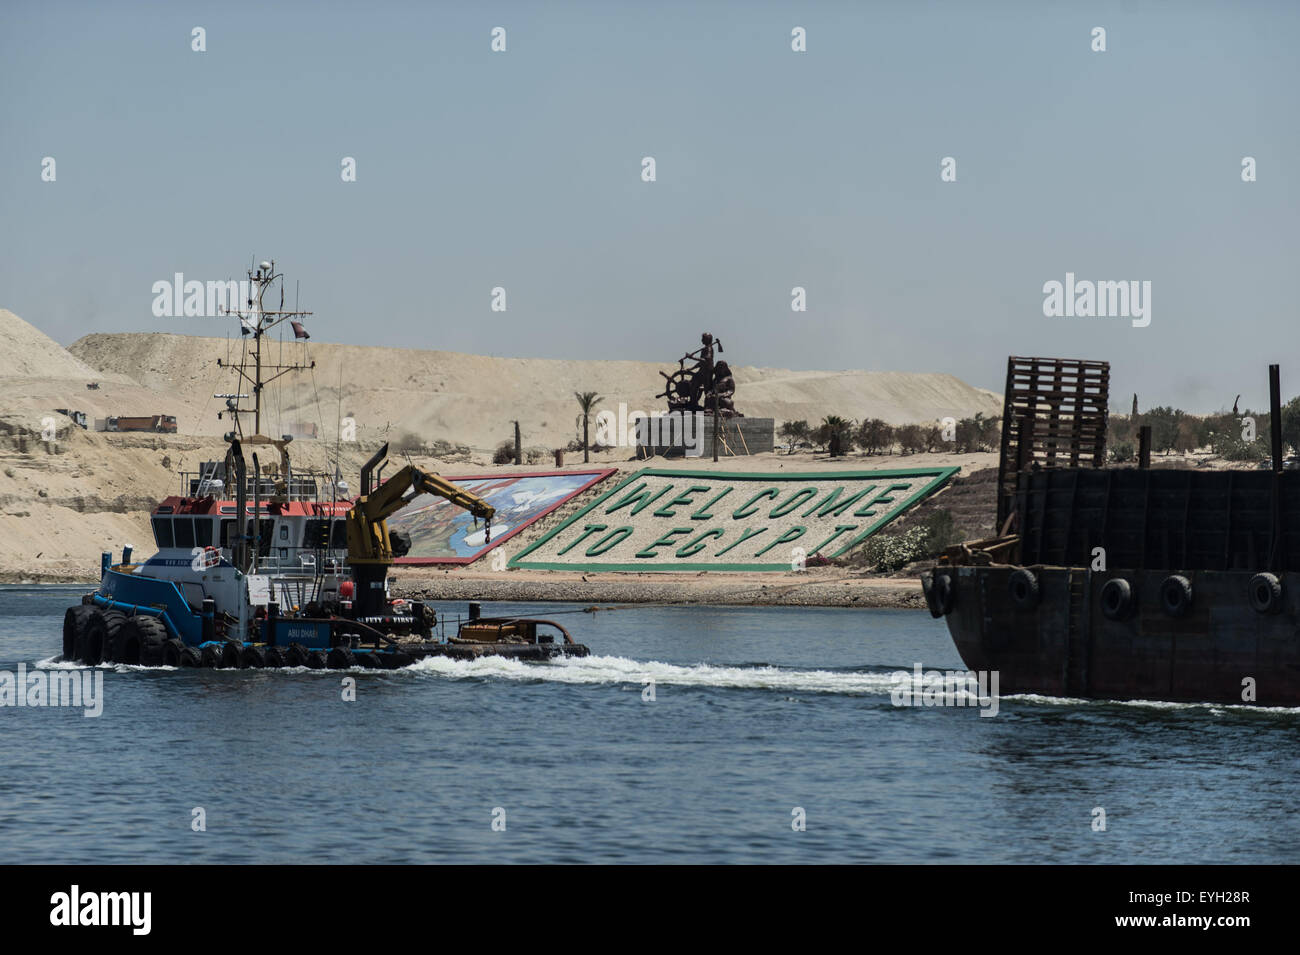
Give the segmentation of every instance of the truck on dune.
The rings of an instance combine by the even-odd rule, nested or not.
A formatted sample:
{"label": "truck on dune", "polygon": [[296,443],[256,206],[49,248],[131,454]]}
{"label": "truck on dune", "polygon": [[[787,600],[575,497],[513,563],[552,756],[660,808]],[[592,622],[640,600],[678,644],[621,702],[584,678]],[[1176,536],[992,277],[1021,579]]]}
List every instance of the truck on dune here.
{"label": "truck on dune", "polygon": [[173,415],[160,415],[147,416],[111,416],[105,419],[105,425],[103,430],[110,432],[136,432],[177,433],[177,418]]}

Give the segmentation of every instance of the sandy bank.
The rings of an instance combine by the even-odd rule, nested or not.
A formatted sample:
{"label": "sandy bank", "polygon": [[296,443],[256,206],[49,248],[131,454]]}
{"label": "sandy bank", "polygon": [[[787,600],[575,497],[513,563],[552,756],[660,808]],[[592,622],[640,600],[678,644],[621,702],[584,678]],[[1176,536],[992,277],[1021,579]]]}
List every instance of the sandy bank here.
{"label": "sandy bank", "polygon": [[556,601],[590,603],[663,603],[754,606],[812,606],[925,609],[919,579],[875,577],[833,566],[797,573],[695,573],[691,574],[651,573],[642,574],[512,570],[499,572],[456,570],[440,571],[417,568],[395,571],[392,583],[393,595],[432,601],[473,599],[530,602]]}

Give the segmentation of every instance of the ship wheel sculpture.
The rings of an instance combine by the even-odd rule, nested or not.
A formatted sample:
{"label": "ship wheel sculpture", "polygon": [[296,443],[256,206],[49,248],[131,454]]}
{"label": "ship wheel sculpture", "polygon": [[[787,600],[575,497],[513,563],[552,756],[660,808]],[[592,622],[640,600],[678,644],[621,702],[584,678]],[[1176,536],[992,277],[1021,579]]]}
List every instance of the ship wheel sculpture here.
{"label": "ship wheel sculpture", "polygon": [[727,362],[714,360],[715,345],[718,353],[723,351],[722,343],[707,332],[701,335],[701,347],[679,359],[679,368],[672,373],[659,372],[666,381],[665,391],[655,396],[666,398],[669,412],[708,412],[716,409],[718,416],[725,417],[741,416],[734,406],[735,381]]}

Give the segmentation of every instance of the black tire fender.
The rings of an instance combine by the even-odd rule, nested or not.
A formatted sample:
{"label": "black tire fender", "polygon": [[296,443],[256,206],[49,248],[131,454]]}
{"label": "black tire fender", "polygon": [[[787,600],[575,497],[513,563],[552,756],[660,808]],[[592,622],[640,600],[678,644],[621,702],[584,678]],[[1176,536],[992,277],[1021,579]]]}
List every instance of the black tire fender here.
{"label": "black tire fender", "polygon": [[232,641],[228,641],[221,647],[218,667],[232,669],[239,668],[241,655],[242,647],[239,643]]}
{"label": "black tire fender", "polygon": [[1181,617],[1187,614],[1192,605],[1193,595],[1193,589],[1190,581],[1186,576],[1174,574],[1167,577],[1160,584],[1160,600],[1162,608],[1167,615],[1174,617]]}
{"label": "black tire fender", "polygon": [[956,589],[952,574],[932,572],[931,574],[922,578],[923,590],[928,609],[932,617],[936,619],[945,616],[951,612],[955,604],[955,595]]}
{"label": "black tire fender", "polygon": [[91,605],[82,604],[69,607],[65,612],[63,631],[63,661],[74,661],[77,657],[77,649],[78,639],[84,635],[85,628],[90,616],[95,612],[96,608]]}
{"label": "black tire fender", "polygon": [[327,664],[330,669],[347,669],[357,666],[356,656],[350,649],[342,647],[335,647],[329,651],[327,659]]}
{"label": "black tire fender", "polygon": [[1283,601],[1283,589],[1281,581],[1276,575],[1267,572],[1254,575],[1248,585],[1248,598],[1252,608],[1259,614],[1272,614],[1277,613],[1282,609]]}
{"label": "black tire fender", "polygon": [[162,648],[163,652],[162,666],[180,667],[182,665],[181,660],[185,647],[184,642],[177,638],[173,638],[165,641]]}
{"label": "black tire fender", "polygon": [[76,654],[77,661],[93,666],[103,663],[105,645],[108,641],[107,631],[103,613],[96,609],[87,619],[86,626],[79,639]]}
{"label": "black tire fender", "polygon": [[1116,577],[1106,581],[1100,589],[1099,602],[1102,614],[1109,620],[1118,621],[1126,618],[1133,612],[1135,601],[1132,586],[1129,581],[1123,578]]}
{"label": "black tire fender", "polygon": [[127,627],[130,618],[122,611],[110,609],[102,612],[105,629],[105,637],[101,655],[101,662],[137,664],[139,660],[138,644],[129,640],[130,634]]}
{"label": "black tire fender", "polygon": [[1038,605],[1040,598],[1040,591],[1038,578],[1032,571],[1026,568],[1017,568],[1010,576],[1008,582],[1008,591],[1013,603],[1020,609],[1032,609]]}
{"label": "black tire fender", "polygon": [[405,651],[398,649],[384,652],[383,656],[386,667],[390,669],[396,669],[408,666],[415,662],[415,657],[411,654]]}
{"label": "black tire fender", "polygon": [[123,640],[135,640],[138,644],[138,663],[145,666],[159,666],[163,664],[164,656],[164,645],[169,638],[165,625],[156,617],[141,615],[131,618],[124,630]]}
{"label": "black tire fender", "polygon": [[243,648],[240,654],[239,667],[247,669],[261,669],[267,666],[266,650],[262,647],[251,645]]}

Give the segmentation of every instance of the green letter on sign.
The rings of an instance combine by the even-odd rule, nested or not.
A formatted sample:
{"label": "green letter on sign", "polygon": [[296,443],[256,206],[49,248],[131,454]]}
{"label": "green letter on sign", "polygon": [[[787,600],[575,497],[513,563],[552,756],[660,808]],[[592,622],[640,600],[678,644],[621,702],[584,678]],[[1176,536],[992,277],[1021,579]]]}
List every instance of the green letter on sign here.
{"label": "green letter on sign", "polygon": [[712,528],[702,532],[684,545],[675,552],[676,558],[684,558],[692,556],[704,548],[708,539],[720,537],[726,532],[721,528]]}
{"label": "green letter on sign", "polygon": [[607,525],[601,524],[587,524],[584,529],[584,533],[578,538],[559,551],[558,554],[563,555],[587,538],[591,534],[595,532],[607,529]]}
{"label": "green letter on sign", "polygon": [[673,538],[678,535],[693,533],[693,528],[675,528],[656,541],[648,545],[642,550],[637,552],[635,556],[638,558],[652,558],[656,556],[655,548],[662,546],[670,546],[674,543]]}
{"label": "green letter on sign", "polygon": [[733,512],[733,519],[741,519],[748,517],[757,512],[757,507],[752,506],[759,500],[765,497],[774,499],[779,496],[779,490],[774,487],[760,492],[756,494],[747,502]]}
{"label": "green letter on sign", "polygon": [[813,497],[818,493],[816,487],[811,488],[805,488],[792,495],[790,499],[774,508],[769,514],[769,517],[774,518],[783,516],[793,510],[801,504]]}
{"label": "green letter on sign", "polygon": [[635,530],[630,526],[623,526],[612,531],[585,552],[588,557],[598,556],[606,552],[633,534]]}
{"label": "green letter on sign", "polygon": [[761,556],[773,548],[784,543],[789,543],[803,536],[806,532],[807,528],[803,526],[795,526],[787,530],[769,545],[759,551],[754,555],[756,558]]}
{"label": "green letter on sign", "polygon": [[622,500],[605,510],[606,515],[612,513],[630,504],[634,505],[629,513],[634,515],[658,498],[671,489],[672,485],[667,485],[651,496],[645,483],[643,481],[639,486],[631,491]]}
{"label": "green letter on sign", "polygon": [[693,485],[652,513],[657,517],[671,517],[676,516],[671,509],[676,506],[690,504],[690,498],[692,494],[710,490],[709,486]]}

